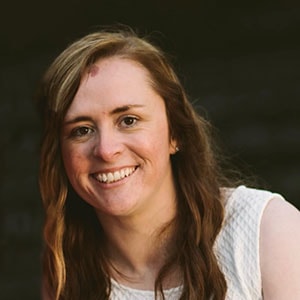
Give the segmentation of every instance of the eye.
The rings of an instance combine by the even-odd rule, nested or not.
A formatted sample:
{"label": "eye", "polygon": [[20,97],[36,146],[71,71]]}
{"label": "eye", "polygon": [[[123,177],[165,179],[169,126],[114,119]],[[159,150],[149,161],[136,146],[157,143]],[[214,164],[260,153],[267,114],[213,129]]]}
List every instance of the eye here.
{"label": "eye", "polygon": [[120,123],[121,127],[130,128],[128,127],[133,127],[136,123],[138,119],[137,117],[131,116],[126,116],[122,118]]}
{"label": "eye", "polygon": [[71,135],[73,137],[82,137],[93,133],[93,130],[92,129],[88,127],[82,126],[83,127],[74,128],[76,129],[72,130]]}

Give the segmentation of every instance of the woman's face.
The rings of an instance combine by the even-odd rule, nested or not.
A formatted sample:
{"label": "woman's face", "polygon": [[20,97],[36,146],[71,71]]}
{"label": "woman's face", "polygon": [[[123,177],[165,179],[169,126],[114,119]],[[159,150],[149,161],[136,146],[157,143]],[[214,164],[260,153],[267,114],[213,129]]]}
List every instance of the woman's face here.
{"label": "woman's face", "polygon": [[122,216],[140,215],[142,213],[159,211],[166,208],[171,203],[175,203],[175,192],[171,168],[170,157],[175,151],[175,142],[170,138],[169,133],[164,101],[151,87],[148,72],[140,65],[132,61],[116,57],[101,60],[95,63],[84,75],[78,90],[64,120],[61,139],[62,155],[67,176],[74,189],[82,198],[96,209],[99,215]]}

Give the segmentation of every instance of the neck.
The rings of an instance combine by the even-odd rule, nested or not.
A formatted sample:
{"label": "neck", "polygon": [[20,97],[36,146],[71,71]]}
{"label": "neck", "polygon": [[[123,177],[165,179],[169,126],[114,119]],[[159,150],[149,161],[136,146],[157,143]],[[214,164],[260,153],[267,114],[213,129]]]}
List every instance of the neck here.
{"label": "neck", "polygon": [[136,288],[148,289],[152,289],[159,271],[167,260],[169,251],[173,245],[173,226],[172,222],[175,218],[176,210],[175,200],[171,205],[151,213],[149,211],[145,214],[136,216],[119,217],[103,216],[98,216],[107,237],[107,242],[106,246],[108,258],[111,264],[111,274],[117,281]]}

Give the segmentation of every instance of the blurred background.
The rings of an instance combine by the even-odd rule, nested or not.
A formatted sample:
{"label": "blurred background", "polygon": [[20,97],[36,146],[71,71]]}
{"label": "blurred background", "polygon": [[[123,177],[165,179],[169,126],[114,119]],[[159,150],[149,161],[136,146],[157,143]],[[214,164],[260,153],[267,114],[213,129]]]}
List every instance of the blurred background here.
{"label": "blurred background", "polygon": [[1,4],[0,17],[1,38],[0,57],[0,125],[2,129],[0,141],[1,148],[0,197],[0,299],[39,299],[41,238],[43,216],[37,184],[38,154],[40,135],[40,124],[32,99],[39,80],[48,65],[69,43],[101,25],[107,25],[119,23],[129,25],[143,34],[152,34],[159,45],[172,56],[179,74],[191,99],[216,128],[225,151],[239,168],[247,174],[255,174],[260,186],[282,194],[292,203],[300,209],[300,49],[299,45],[300,27],[300,7],[296,1],[204,0],[168,1],[117,0],[93,1],[89,0],[43,1],[28,0],[24,1],[9,1]]}

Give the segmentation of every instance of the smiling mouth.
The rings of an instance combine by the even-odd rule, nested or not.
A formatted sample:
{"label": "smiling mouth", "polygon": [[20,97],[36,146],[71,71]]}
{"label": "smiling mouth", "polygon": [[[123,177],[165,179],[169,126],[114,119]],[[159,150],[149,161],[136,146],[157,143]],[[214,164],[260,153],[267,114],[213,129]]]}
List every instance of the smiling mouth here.
{"label": "smiling mouth", "polygon": [[93,175],[94,178],[98,181],[102,183],[111,183],[119,181],[125,178],[126,177],[128,177],[133,174],[138,167],[136,166],[137,167],[132,167],[124,168],[120,170],[114,172],[102,173],[98,173]]}

